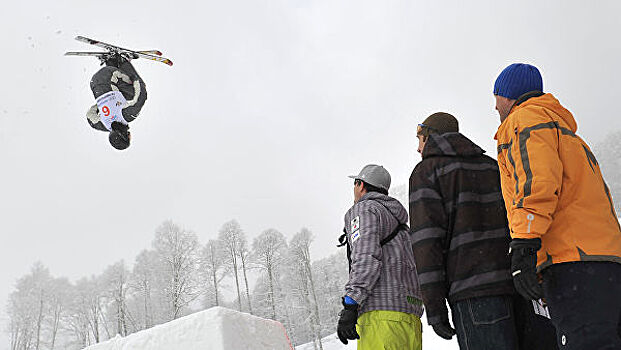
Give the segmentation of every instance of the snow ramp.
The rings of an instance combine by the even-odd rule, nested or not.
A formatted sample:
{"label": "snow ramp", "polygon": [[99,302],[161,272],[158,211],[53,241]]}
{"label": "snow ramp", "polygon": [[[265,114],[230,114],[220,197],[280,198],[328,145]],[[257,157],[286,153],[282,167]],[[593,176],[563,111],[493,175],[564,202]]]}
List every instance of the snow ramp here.
{"label": "snow ramp", "polygon": [[83,350],[248,350],[293,350],[283,325],[277,321],[269,320],[221,307],[215,307],[210,309],[192,314],[164,324],[123,337],[118,336],[109,340],[88,347]]}

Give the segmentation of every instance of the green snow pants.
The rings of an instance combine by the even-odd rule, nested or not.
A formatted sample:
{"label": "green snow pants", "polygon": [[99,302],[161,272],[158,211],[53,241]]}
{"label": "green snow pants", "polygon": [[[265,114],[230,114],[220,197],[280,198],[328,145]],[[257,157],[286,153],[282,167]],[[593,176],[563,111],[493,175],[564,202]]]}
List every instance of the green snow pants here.
{"label": "green snow pants", "polygon": [[422,350],[422,326],[420,318],[417,315],[394,311],[377,310],[366,312],[359,317],[357,321],[357,331],[360,336],[357,347],[358,350]]}

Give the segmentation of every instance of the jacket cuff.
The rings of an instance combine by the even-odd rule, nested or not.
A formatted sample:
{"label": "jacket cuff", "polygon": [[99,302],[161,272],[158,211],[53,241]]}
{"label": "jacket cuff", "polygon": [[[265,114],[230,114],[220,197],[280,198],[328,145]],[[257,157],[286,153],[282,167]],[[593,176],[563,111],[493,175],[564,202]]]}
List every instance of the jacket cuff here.
{"label": "jacket cuff", "polygon": [[513,232],[509,235],[511,235],[511,238],[528,239],[535,239],[539,238],[539,240],[542,236],[541,234],[535,233],[515,233]]}
{"label": "jacket cuff", "polygon": [[363,293],[359,291],[350,290],[346,292],[345,297],[349,297],[355,301],[358,305],[362,305],[362,304],[366,298],[366,296],[363,297]]}

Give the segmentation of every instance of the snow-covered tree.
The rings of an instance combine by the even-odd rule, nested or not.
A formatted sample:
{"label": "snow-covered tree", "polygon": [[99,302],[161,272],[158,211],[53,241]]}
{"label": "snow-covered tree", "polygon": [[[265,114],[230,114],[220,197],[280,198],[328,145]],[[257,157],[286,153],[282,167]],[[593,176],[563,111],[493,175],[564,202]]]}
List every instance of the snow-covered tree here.
{"label": "snow-covered tree", "polygon": [[300,232],[296,233],[290,241],[289,248],[292,261],[296,266],[299,274],[298,282],[299,290],[307,307],[309,314],[309,324],[313,335],[315,344],[322,350],[321,335],[321,320],[319,310],[316,290],[311,265],[310,248],[313,238],[312,234],[307,228],[302,228]]}
{"label": "snow-covered tree", "polygon": [[341,304],[341,299],[344,294],[344,287],[348,279],[348,263],[344,246],[341,250],[325,258],[316,261],[312,263],[312,270],[316,285],[321,287],[316,289],[322,329],[322,335],[330,334],[334,332],[334,326],[337,322],[338,318],[338,313],[342,307]]}
{"label": "snow-covered tree", "polygon": [[18,280],[15,291],[9,296],[8,314],[10,319],[9,323],[11,339],[11,349],[20,350],[40,349],[43,341],[42,336],[44,322],[48,316],[46,313],[49,301],[49,287],[51,286],[52,278],[48,269],[38,261],[31,269],[31,273],[23,277]]}
{"label": "snow-covered tree", "polygon": [[48,286],[48,316],[44,324],[49,336],[49,349],[54,349],[57,343],[58,336],[61,330],[62,324],[62,317],[66,314],[66,310],[68,306],[70,293],[72,286],[67,278],[54,278]]}
{"label": "snow-covered tree", "polygon": [[621,212],[621,142],[618,141],[621,139],[621,131],[610,132],[601,142],[595,144],[593,148],[593,153],[595,154],[604,178],[608,186],[617,215]]}
{"label": "snow-covered tree", "polygon": [[102,305],[102,300],[104,297],[98,277],[94,276],[88,278],[82,278],[76,282],[71,292],[67,315],[63,322],[73,335],[75,340],[74,344],[84,347],[104,340],[102,323],[105,324]]}
{"label": "snow-covered tree", "polygon": [[247,246],[247,240],[243,231],[242,231],[239,242],[240,261],[244,278],[246,297],[248,304],[249,313],[253,314],[247,275],[249,261],[250,252]]}
{"label": "snow-covered tree", "polygon": [[231,220],[223,225],[219,232],[218,239],[223,250],[225,259],[225,265],[228,271],[233,273],[235,280],[237,292],[238,310],[242,311],[241,300],[242,300],[239,283],[238,269],[240,262],[240,255],[241,245],[240,243],[243,232],[239,224],[236,220]]}
{"label": "snow-covered tree", "polygon": [[168,302],[170,320],[176,319],[183,315],[186,307],[193,301],[200,296],[200,288],[197,270],[199,265],[199,259],[200,249],[197,236],[193,232],[183,229],[169,220],[159,226],[156,231],[156,235],[152,245],[162,265],[162,275],[167,282],[164,292]]}
{"label": "snow-covered tree", "polygon": [[102,280],[102,287],[106,294],[107,302],[107,320],[112,323],[113,330],[109,333],[116,335],[127,336],[129,328],[135,328],[133,324],[130,326],[130,323],[133,323],[127,305],[127,300],[129,271],[124,262],[120,261],[106,268],[101,278]]}
{"label": "snow-covered tree", "polygon": [[274,229],[267,229],[253,240],[253,260],[266,274],[266,280],[268,287],[268,299],[272,311],[271,318],[276,321],[276,309],[275,292],[274,288],[277,276],[277,270],[284,260],[286,248],[286,241],[282,233]]}
{"label": "snow-covered tree", "polygon": [[214,306],[220,306],[220,293],[219,286],[221,281],[224,276],[223,272],[225,261],[224,251],[220,245],[220,241],[211,239],[202,249],[201,255],[200,272],[205,289],[205,297],[204,306],[208,308]]}
{"label": "snow-covered tree", "polygon": [[151,328],[155,323],[154,306],[154,293],[157,288],[157,278],[158,268],[160,264],[156,251],[144,249],[136,258],[132,273],[130,277],[129,284],[130,288],[136,292],[136,296],[134,300],[130,301],[129,307],[137,320],[137,330]]}

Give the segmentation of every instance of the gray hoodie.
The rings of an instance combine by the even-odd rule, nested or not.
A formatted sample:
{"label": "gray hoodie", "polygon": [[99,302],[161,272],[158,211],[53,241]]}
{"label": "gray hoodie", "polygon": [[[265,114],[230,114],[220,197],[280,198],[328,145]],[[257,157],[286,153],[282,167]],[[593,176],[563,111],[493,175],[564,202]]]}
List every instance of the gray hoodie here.
{"label": "gray hoodie", "polygon": [[368,192],[345,214],[345,228],[348,244],[351,250],[351,270],[349,274],[349,280],[345,287],[346,295],[355,300],[360,306],[359,314],[374,310],[387,310],[403,312],[422,316],[423,310],[419,285],[409,232],[405,229],[401,231],[389,242],[385,246],[380,246],[380,241],[392,233],[399,224],[406,224],[408,220],[408,214],[402,204],[395,199],[386,195],[375,192]]}

